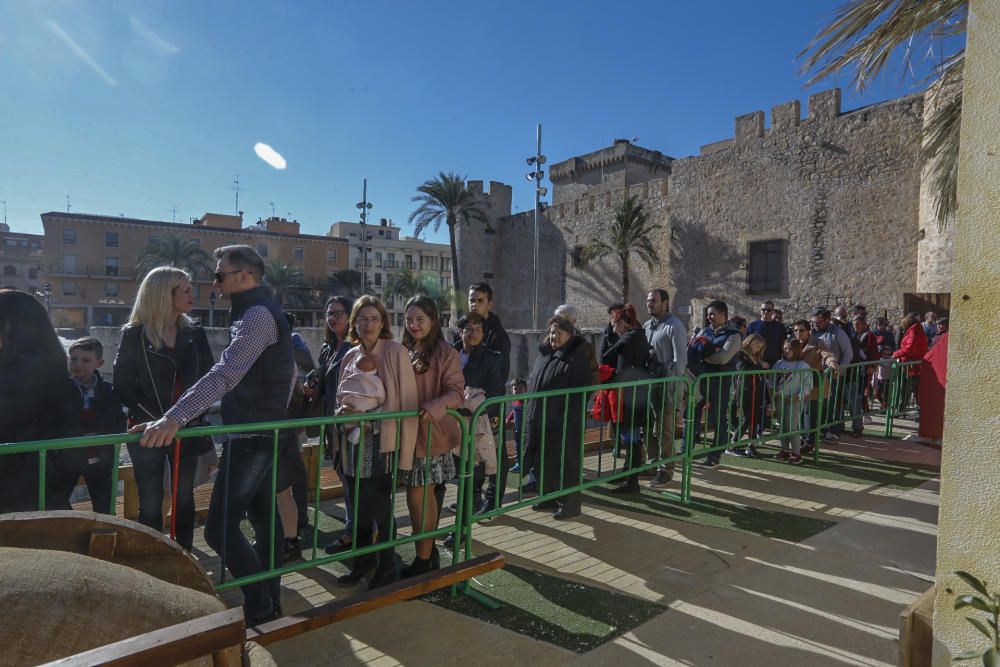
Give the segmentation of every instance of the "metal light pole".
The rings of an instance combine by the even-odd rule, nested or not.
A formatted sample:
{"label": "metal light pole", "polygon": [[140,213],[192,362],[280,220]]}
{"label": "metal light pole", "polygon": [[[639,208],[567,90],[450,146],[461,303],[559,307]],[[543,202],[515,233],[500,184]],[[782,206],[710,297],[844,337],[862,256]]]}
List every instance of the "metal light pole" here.
{"label": "metal light pole", "polygon": [[52,284],[45,282],[42,287],[42,292],[45,298],[46,310],[50,313],[51,298],[53,291]]}
{"label": "metal light pole", "polygon": [[541,152],[541,145],[542,127],[540,123],[536,127],[536,152],[535,156],[527,158],[526,162],[530,166],[534,166],[536,170],[528,173],[525,178],[535,183],[535,199],[533,241],[533,281],[532,304],[532,329],[539,330],[539,289],[540,265],[539,261],[540,239],[539,234],[541,206],[540,198],[547,193],[547,188],[540,186],[545,173],[539,168],[546,162],[546,158]]}
{"label": "metal light pole", "polygon": [[4,200],[0,200],[0,204],[4,205],[3,206],[3,224],[6,225],[7,223],[7,202]]}
{"label": "metal light pole", "polygon": [[357,203],[357,208],[360,209],[360,220],[362,241],[361,250],[361,280],[362,278],[361,292],[364,293],[367,285],[366,277],[367,275],[367,235],[366,228],[368,211],[373,208],[373,204],[367,200],[367,178],[363,179],[363,197],[362,201]]}

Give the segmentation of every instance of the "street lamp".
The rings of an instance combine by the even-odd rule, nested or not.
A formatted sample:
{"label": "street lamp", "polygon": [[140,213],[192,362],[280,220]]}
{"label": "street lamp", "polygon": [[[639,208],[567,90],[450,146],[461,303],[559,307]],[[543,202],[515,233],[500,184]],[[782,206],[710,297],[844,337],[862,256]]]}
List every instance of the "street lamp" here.
{"label": "street lamp", "polygon": [[533,239],[534,246],[533,255],[533,282],[532,305],[532,329],[539,330],[539,297],[538,293],[539,285],[539,273],[540,269],[539,262],[539,227],[541,208],[540,197],[547,195],[547,189],[541,185],[545,173],[540,167],[546,163],[546,157],[541,154],[541,139],[542,127],[540,123],[536,125],[536,154],[526,159],[527,164],[536,168],[525,175],[527,179],[535,184],[535,201]]}
{"label": "street lamp", "polygon": [[209,296],[210,305],[210,309],[209,328],[214,327],[214,310],[216,302],[216,293],[214,289],[211,289]]}
{"label": "street lamp", "polygon": [[367,178],[363,179],[363,200],[355,205],[360,211],[360,219],[362,243],[361,248],[361,274],[362,292],[363,294],[367,283],[366,279],[367,257],[367,234],[366,229],[368,212],[373,208],[373,204],[367,200]]}

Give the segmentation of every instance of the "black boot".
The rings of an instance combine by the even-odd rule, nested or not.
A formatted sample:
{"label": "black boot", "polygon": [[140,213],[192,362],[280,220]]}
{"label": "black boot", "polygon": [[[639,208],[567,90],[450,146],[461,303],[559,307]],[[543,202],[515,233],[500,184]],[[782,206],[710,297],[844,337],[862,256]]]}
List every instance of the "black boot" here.
{"label": "black boot", "polygon": [[395,553],[394,549],[390,548],[378,553],[378,564],[373,574],[367,590],[373,590],[394,583],[400,579],[401,575],[401,564]]}
{"label": "black boot", "polygon": [[560,508],[554,513],[553,517],[558,520],[563,520],[578,517],[581,513],[581,497],[579,491],[563,497],[560,501]]}
{"label": "black boot", "polygon": [[639,492],[640,488],[637,475],[632,475],[627,478],[624,484],[610,491],[611,494],[622,495]]}
{"label": "black boot", "polygon": [[348,574],[338,577],[338,584],[343,585],[355,585],[375,568],[377,563],[377,558],[375,554],[367,554],[356,559],[352,568]]}
{"label": "black boot", "polygon": [[425,559],[419,557],[415,557],[412,563],[402,568],[401,577],[404,579],[414,577],[439,568],[439,555],[435,555],[436,548],[431,554],[430,558]]}

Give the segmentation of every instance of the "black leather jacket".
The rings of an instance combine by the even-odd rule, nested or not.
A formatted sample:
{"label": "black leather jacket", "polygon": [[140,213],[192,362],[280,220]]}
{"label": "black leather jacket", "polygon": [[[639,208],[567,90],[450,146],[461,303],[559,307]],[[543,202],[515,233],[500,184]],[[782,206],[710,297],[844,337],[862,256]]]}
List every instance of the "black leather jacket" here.
{"label": "black leather jacket", "polygon": [[178,330],[173,353],[163,347],[156,349],[144,335],[143,325],[131,325],[124,328],[113,371],[114,385],[132,420],[142,422],[159,419],[173,404],[175,383],[177,379],[185,391],[212,368],[214,360],[205,331],[199,326]]}

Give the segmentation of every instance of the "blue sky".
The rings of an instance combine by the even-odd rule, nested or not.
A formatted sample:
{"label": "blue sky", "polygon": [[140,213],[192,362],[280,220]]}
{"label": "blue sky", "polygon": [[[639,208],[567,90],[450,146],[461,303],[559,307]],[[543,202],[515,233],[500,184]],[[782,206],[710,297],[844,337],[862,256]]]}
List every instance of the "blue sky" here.
{"label": "blue sky", "polygon": [[[534,152],[535,122],[543,123],[543,151],[552,163],[611,144],[614,138],[639,136],[638,144],[677,157],[696,154],[700,145],[732,136],[734,116],[800,98],[833,85],[843,84],[845,109],[913,92],[915,80],[894,70],[861,96],[848,90],[848,77],[807,89],[795,58],[840,1],[708,2],[563,2],[505,3],[429,2],[85,1],[24,0],[0,2],[0,200],[7,200],[8,221],[16,231],[40,232],[42,211],[65,210],[68,193],[73,211],[154,219],[186,221],[207,211],[232,213],[234,208],[233,176],[240,174],[240,205],[249,221],[275,213],[299,219],[306,233],[323,234],[335,220],[355,220],[363,176],[368,178],[373,217],[389,217],[406,232],[415,187],[441,170],[514,184],[515,210],[531,209],[533,197],[524,158]],[[273,146],[287,161],[287,169],[276,171],[253,153],[257,141]]]}

